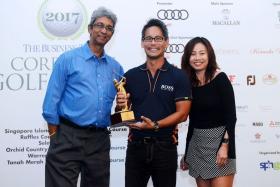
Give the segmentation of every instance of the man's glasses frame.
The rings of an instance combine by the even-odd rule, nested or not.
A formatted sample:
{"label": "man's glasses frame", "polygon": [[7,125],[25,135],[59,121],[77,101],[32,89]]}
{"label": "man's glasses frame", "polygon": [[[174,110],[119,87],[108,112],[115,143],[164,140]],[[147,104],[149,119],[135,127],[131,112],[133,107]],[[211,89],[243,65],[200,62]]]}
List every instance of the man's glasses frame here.
{"label": "man's glasses frame", "polygon": [[151,43],[153,41],[157,43],[160,43],[164,41],[165,39],[165,37],[161,36],[157,36],[153,37],[149,36],[147,36],[142,39],[144,42],[148,42]]}
{"label": "man's glasses frame", "polygon": [[102,23],[95,23],[93,24],[92,25],[92,26],[100,30],[103,30],[105,28],[106,31],[113,33],[114,31],[114,27],[110,25],[106,25]]}

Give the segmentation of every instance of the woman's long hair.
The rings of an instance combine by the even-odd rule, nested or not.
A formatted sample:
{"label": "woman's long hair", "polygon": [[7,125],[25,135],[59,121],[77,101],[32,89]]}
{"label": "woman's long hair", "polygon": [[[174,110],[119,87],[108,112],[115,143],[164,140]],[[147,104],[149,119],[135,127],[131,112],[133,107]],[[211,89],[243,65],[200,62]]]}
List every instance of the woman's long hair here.
{"label": "woman's long hair", "polygon": [[198,86],[202,84],[198,79],[195,73],[195,71],[190,65],[189,59],[196,44],[201,43],[206,47],[208,58],[208,64],[205,73],[205,83],[206,83],[212,80],[214,76],[217,69],[219,69],[219,68],[216,61],[216,57],[214,51],[214,50],[211,44],[206,38],[202,37],[196,37],[192,39],[185,45],[184,52],[181,61],[181,68],[186,72],[189,77],[192,84],[192,86]]}

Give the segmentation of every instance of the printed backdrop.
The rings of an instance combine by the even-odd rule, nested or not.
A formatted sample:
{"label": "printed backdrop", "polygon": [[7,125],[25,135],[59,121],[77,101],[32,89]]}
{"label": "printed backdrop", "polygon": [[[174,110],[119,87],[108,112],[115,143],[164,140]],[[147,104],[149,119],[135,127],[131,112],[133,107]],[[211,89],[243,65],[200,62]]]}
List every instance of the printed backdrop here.
{"label": "printed backdrop", "polygon": [[[235,90],[237,115],[238,119],[236,129],[237,151],[237,167],[238,171],[234,183],[234,187],[246,187],[250,186],[259,187],[275,187],[280,185],[279,179],[280,169],[280,125],[279,108],[280,46],[280,0],[223,0],[219,1],[203,0],[143,0],[139,1],[119,0],[43,0],[31,1],[11,0],[1,2],[0,20],[1,18],[0,69],[0,173],[1,178],[0,185],[4,187],[17,187],[44,186],[44,171],[45,157],[49,143],[46,123],[41,116],[41,108],[47,84],[54,62],[61,53],[81,45],[88,39],[87,27],[92,11],[102,5],[112,10],[117,14],[119,19],[113,38],[106,47],[106,52],[116,58],[126,70],[144,63],[145,55],[141,46],[141,29],[148,19],[155,18],[163,20],[168,26],[170,34],[170,44],[166,52],[166,58],[175,65],[180,66],[180,61],[184,46],[190,39],[196,36],[204,36],[211,41],[216,52],[218,62],[222,70],[226,72]],[[127,127],[112,129],[111,143],[111,187],[117,187],[124,186],[124,163],[125,159]],[[177,176],[177,186],[195,186],[194,179],[184,172],[178,169]],[[180,124],[179,133],[180,142],[178,147],[179,161],[183,155],[188,122]]]}

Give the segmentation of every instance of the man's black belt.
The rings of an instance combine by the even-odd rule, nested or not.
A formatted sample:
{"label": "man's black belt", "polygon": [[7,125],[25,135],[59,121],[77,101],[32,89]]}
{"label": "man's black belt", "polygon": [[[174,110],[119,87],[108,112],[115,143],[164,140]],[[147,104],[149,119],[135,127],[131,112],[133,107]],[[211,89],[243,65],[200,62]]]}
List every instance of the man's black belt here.
{"label": "man's black belt", "polygon": [[143,144],[147,144],[157,142],[168,142],[173,143],[172,138],[170,137],[132,137],[131,140],[133,142],[141,143]]}
{"label": "man's black belt", "polygon": [[60,121],[61,123],[77,129],[87,129],[93,131],[107,131],[107,128],[97,127],[96,125],[90,124],[92,125],[81,126],[65,118],[60,116]]}

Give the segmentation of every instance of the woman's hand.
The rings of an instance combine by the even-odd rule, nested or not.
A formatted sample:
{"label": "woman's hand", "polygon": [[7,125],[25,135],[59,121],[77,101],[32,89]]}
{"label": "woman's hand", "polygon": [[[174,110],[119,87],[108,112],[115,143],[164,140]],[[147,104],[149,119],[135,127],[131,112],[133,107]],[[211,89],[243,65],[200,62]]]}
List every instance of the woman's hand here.
{"label": "woman's hand", "polygon": [[185,162],[185,155],[183,155],[183,157],[181,159],[180,164],[180,168],[184,171],[189,169],[189,166],[187,162]]}
{"label": "woman's hand", "polygon": [[216,162],[219,167],[222,167],[227,164],[228,160],[228,144],[222,143],[217,153],[217,157]]}

